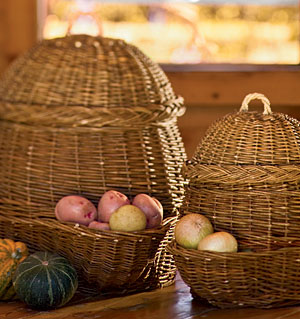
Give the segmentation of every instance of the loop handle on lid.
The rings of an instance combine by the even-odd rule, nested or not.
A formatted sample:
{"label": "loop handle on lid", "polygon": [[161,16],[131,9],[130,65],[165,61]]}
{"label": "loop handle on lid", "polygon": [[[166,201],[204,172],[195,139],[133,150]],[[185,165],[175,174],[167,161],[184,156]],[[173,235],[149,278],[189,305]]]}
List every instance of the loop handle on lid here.
{"label": "loop handle on lid", "polygon": [[248,104],[249,104],[251,100],[257,99],[261,100],[264,106],[264,110],[263,114],[265,115],[272,114],[272,111],[270,106],[270,102],[263,94],[259,93],[251,93],[246,96],[243,101],[240,110],[240,112],[247,112],[248,110]]}
{"label": "loop handle on lid", "polygon": [[79,11],[81,12],[77,12],[70,17],[68,23],[68,28],[66,34],[69,35],[71,34],[71,30],[76,20],[82,16],[88,16],[92,18],[96,22],[98,30],[98,35],[101,36],[103,35],[103,29],[101,20],[99,19],[97,15],[92,12],[83,12]]}

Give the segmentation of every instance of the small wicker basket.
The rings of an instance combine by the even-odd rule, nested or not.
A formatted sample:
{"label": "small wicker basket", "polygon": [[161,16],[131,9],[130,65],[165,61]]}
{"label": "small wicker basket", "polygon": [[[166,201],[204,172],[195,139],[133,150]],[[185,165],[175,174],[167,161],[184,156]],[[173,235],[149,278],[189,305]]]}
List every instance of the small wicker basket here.
{"label": "small wicker basket", "polygon": [[[191,160],[184,166],[184,176],[189,179],[186,189],[184,202],[180,210],[180,214],[199,213],[208,217],[214,226],[215,231],[227,231],[236,237],[239,245],[239,251],[235,253],[223,253],[183,249],[174,242],[168,244],[168,249],[173,255],[182,278],[190,286],[192,295],[197,299],[203,299],[214,305],[222,308],[245,307],[270,308],[300,303],[300,274],[298,270],[300,263],[300,145],[300,123],[295,119],[281,113],[272,113],[269,100],[263,95],[255,93],[246,96],[239,112],[227,115],[210,127]],[[260,99],[264,105],[264,112],[248,112],[248,103],[254,99]]]}
{"label": "small wicker basket", "polygon": [[[31,249],[41,249],[59,252],[73,262],[84,285],[97,287],[104,291],[116,291],[123,293],[165,286],[173,282],[176,270],[172,257],[164,248],[171,239],[178,208],[182,203],[184,181],[181,175],[181,167],[186,159],[185,151],[177,125],[177,117],[184,113],[183,99],[175,95],[164,72],[137,48],[121,40],[83,35],[71,35],[64,38],[42,41],[14,62],[5,74],[0,84],[0,235],[25,241]],[[93,231],[83,226],[76,228],[70,224],[59,223],[55,220],[54,207],[61,197],[72,194],[81,194],[96,204],[104,192],[111,189],[121,191],[131,199],[138,193],[146,193],[160,200],[164,208],[164,222],[162,228],[129,234],[103,231]]]}
{"label": "small wicker basket", "polygon": [[[186,196],[181,211],[182,215],[186,211],[203,213],[212,221],[216,230],[222,230],[229,231],[239,239],[256,238],[260,241],[262,237],[266,240],[273,238],[281,239],[289,237],[300,237],[300,138],[300,123],[295,119],[280,113],[272,113],[269,101],[264,95],[255,93],[245,97],[239,112],[228,115],[211,125],[192,158],[183,169],[185,177],[190,179],[185,192]],[[254,99],[261,99],[264,105],[264,112],[248,111],[248,103]]]}
{"label": "small wicker basket", "polygon": [[181,276],[184,281],[191,289],[191,293],[196,300],[204,301],[221,308],[240,308],[244,307],[267,308],[273,308],[294,305],[300,303],[300,274],[299,270],[300,262],[300,242],[296,240],[292,245],[289,239],[290,244],[286,243],[286,248],[276,249],[266,249],[255,243],[243,245],[239,242],[241,251],[236,253],[222,253],[184,249],[173,242],[168,245],[168,250],[172,253]]}

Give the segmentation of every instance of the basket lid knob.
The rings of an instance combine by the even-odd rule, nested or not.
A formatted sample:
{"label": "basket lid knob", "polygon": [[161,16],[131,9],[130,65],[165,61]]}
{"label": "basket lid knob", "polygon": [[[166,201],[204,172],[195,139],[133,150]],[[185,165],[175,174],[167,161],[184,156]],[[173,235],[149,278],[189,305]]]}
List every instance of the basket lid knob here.
{"label": "basket lid knob", "polygon": [[264,95],[260,93],[251,93],[247,95],[246,96],[243,101],[240,110],[240,112],[247,112],[248,110],[248,106],[251,101],[255,99],[257,99],[261,100],[264,106],[264,110],[263,114],[266,115],[272,114],[272,111],[270,106],[270,102],[268,98]]}

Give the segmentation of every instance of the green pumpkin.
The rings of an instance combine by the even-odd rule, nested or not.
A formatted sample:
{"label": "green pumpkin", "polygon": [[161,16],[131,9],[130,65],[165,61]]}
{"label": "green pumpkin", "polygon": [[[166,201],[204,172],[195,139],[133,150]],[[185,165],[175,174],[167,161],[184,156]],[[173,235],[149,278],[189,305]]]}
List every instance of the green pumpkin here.
{"label": "green pumpkin", "polygon": [[18,297],[30,307],[44,310],[53,308],[57,308],[67,303],[73,296],[78,286],[78,280],[76,271],[66,258],[62,257],[57,254],[46,252],[37,252],[32,254],[19,264],[14,274],[13,281],[13,285]]}

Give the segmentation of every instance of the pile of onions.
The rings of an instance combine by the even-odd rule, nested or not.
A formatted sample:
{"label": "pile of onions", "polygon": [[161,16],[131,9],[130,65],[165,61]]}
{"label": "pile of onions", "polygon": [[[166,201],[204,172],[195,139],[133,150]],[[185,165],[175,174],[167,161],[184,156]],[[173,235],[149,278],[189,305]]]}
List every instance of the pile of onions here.
{"label": "pile of onions", "polygon": [[222,231],[218,232],[216,232],[208,235],[203,238],[199,243],[197,249],[199,250],[203,250],[217,252],[237,252],[238,248],[238,244],[235,238],[229,233]]}

